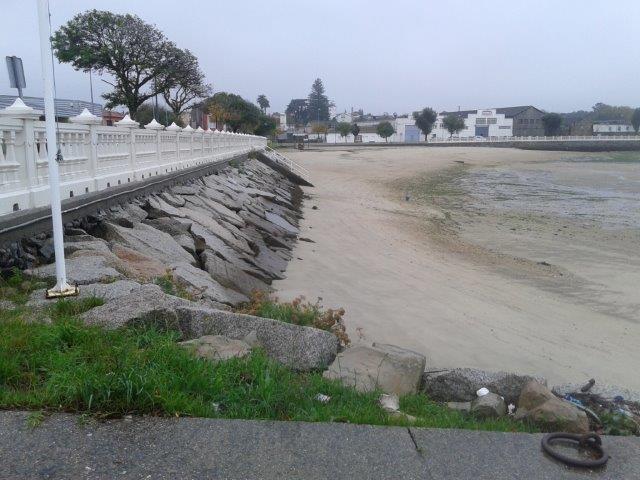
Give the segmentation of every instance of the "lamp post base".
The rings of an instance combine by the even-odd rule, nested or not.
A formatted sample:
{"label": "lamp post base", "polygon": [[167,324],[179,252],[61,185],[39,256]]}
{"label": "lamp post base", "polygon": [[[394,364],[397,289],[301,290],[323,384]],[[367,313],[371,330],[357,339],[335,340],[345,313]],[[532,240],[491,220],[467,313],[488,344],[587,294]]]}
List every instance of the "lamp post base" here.
{"label": "lamp post base", "polygon": [[79,289],[77,285],[69,285],[65,283],[61,286],[57,285],[50,289],[46,289],[45,298],[47,299],[64,298],[62,297],[79,296]]}

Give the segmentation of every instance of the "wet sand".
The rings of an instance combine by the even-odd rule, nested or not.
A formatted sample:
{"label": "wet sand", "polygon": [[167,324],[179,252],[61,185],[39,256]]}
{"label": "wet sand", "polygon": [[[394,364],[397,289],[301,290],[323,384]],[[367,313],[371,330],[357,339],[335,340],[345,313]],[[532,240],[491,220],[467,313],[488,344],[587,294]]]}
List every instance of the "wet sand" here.
{"label": "wet sand", "polygon": [[429,368],[462,366],[545,375],[552,383],[590,379],[639,389],[640,342],[640,264],[637,229],[633,225],[617,229],[565,215],[547,214],[511,204],[507,210],[496,209],[468,178],[487,169],[545,169],[571,176],[570,169],[560,160],[573,160],[582,154],[479,148],[407,148],[286,152],[291,158],[309,168],[316,187],[304,190],[311,197],[306,201],[301,235],[316,242],[299,242],[285,279],[274,284],[280,297],[289,299],[302,294],[312,300],[319,296],[327,307],[345,307],[349,333],[354,341],[395,343],[426,354]]}

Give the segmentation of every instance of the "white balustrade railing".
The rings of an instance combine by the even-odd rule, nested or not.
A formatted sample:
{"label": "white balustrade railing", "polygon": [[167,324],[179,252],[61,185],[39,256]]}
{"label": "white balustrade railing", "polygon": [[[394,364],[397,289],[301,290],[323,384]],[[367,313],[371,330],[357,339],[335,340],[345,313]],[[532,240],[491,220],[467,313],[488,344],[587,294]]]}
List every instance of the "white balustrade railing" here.
{"label": "white balustrade railing", "polygon": [[[58,143],[63,159],[60,163],[61,198],[63,199],[167,174],[200,165],[220,162],[248,152],[266,147],[266,138],[258,136],[180,127],[174,124],[166,128],[154,121],[141,129],[137,123],[126,117],[115,126],[101,126],[101,120],[87,112],[71,119],[71,123],[59,123],[58,128]],[[0,111],[0,215],[49,204],[47,145],[44,122],[38,120],[41,114],[18,101],[12,106]]]}
{"label": "white balustrade railing", "polygon": [[308,170],[300,165],[281,154],[277,151],[267,146],[265,150],[269,155],[272,160],[279,164],[284,166],[296,175],[309,183],[310,177]]}

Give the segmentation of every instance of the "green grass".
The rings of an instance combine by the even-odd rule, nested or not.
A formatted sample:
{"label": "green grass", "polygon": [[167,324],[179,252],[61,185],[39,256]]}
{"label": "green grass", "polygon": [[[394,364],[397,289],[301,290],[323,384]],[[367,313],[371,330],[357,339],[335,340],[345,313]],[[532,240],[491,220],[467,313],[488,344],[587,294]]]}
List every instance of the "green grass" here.
{"label": "green grass", "polygon": [[28,278],[18,269],[14,269],[6,278],[0,276],[0,299],[4,300],[8,300],[19,305],[26,303],[29,298],[29,294],[35,290],[45,288],[52,286],[46,282],[38,279]]}
{"label": "green grass", "polygon": [[[177,334],[145,329],[127,329],[108,331],[83,325],[74,316],[98,301],[88,300],[61,300],[50,308],[51,324],[24,322],[23,317],[0,312],[0,408],[22,408],[38,411],[66,411],[105,417],[139,414],[255,419],[344,422],[383,425],[408,425],[408,420],[389,416],[377,405],[377,392],[363,394],[326,379],[320,373],[298,374],[270,360],[258,350],[246,358],[213,363],[199,358],[176,344]],[[516,431],[530,431],[529,426],[508,420],[483,421],[468,417],[428,400],[424,395],[413,395],[400,399],[404,412],[418,417],[417,426]],[[331,400],[325,404],[314,399],[320,393],[331,396]],[[41,413],[34,413],[32,424],[37,425],[41,420]]]}

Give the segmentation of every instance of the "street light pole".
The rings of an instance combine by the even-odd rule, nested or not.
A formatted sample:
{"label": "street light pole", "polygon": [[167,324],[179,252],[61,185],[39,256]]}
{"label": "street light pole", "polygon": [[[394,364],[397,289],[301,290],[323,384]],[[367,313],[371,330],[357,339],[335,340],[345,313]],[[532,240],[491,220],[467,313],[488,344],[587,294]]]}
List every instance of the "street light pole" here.
{"label": "street light pole", "polygon": [[48,0],[37,0],[41,56],[44,92],[45,121],[47,144],[48,170],[52,218],[56,273],[56,285],[51,289],[47,291],[47,297],[51,298],[78,294],[77,287],[70,286],[67,282],[64,253],[62,220],[58,164],[58,152],[55,119],[53,64],[50,40],[49,5]]}

